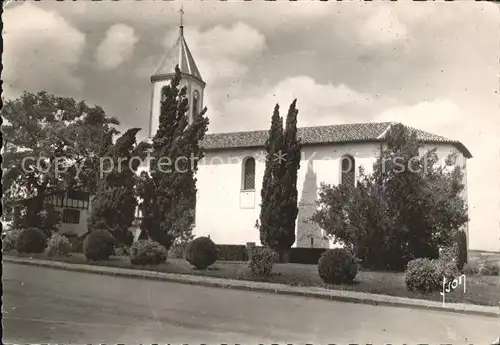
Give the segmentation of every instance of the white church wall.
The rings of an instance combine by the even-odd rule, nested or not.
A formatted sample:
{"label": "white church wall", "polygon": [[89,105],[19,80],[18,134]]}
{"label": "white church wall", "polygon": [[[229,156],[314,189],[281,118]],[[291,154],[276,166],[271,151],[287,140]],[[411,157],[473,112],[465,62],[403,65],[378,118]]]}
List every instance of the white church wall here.
{"label": "white church wall", "polygon": [[[244,244],[248,242],[255,242],[260,245],[259,233],[255,227],[255,221],[259,218],[261,198],[260,194],[265,166],[265,162],[257,157],[261,149],[240,149],[236,150],[223,150],[207,152],[204,160],[200,161],[197,177],[198,194],[195,236],[209,236],[218,244]],[[302,149],[301,167],[298,173],[297,185],[299,204],[303,198],[310,199],[310,193],[303,193],[304,183],[309,168],[316,176],[316,187],[319,188],[321,181],[330,184],[338,184],[340,180],[341,168],[341,158],[348,154],[354,157],[357,171],[359,165],[363,165],[368,173],[372,170],[372,166],[380,151],[380,145],[376,143],[354,143],[348,144],[307,146]],[[248,191],[242,192],[242,168],[243,160],[250,155],[256,158],[256,168],[255,191]],[[297,237],[300,247],[316,247],[319,242],[323,248],[334,245],[323,240],[320,230],[313,231],[304,237],[299,226]],[[307,216],[311,215],[311,201],[309,201]],[[312,236],[314,243],[309,242]]]}

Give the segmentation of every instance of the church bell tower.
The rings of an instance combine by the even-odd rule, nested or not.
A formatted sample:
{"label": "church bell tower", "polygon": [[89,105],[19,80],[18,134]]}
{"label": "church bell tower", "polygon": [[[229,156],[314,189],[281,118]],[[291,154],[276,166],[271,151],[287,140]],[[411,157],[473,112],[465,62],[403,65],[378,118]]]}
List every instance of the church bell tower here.
{"label": "church bell tower", "polygon": [[175,66],[178,65],[181,73],[181,77],[180,88],[186,87],[188,101],[189,103],[188,116],[189,124],[193,123],[194,115],[200,112],[203,108],[203,99],[204,89],[206,84],[203,80],[192,55],[189,49],[184,36],[183,16],[184,10],[180,9],[181,17],[179,29],[179,36],[174,46],[170,52],[163,60],[159,67],[150,79],[152,85],[151,98],[151,109],[149,131],[149,138],[154,137],[158,128],[162,97],[164,88],[169,85],[175,74]]}

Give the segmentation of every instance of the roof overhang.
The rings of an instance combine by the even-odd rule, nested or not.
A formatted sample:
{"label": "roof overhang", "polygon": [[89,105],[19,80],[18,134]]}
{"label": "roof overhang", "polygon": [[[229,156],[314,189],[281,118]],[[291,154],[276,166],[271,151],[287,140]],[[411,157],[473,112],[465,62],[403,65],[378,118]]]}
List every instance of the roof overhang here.
{"label": "roof overhang", "polygon": [[[175,77],[175,73],[168,73],[164,74],[156,74],[151,76],[150,79],[151,83],[159,82],[160,81],[171,80]],[[185,73],[181,72],[181,79],[192,80],[197,82],[200,83],[203,88],[206,86],[206,82],[190,74]]]}
{"label": "roof overhang", "polygon": [[[358,143],[383,143],[386,141],[382,139],[366,139],[364,140],[335,141],[333,141],[302,143],[302,147],[333,145],[360,144]],[[242,145],[230,147],[205,147],[201,145],[202,149],[207,152],[228,151],[242,150],[259,149],[263,149],[265,146],[265,144],[260,144],[258,145]],[[427,144],[432,144],[439,145],[448,144],[454,146],[464,157],[468,159],[473,157],[471,153],[461,142],[449,141],[421,141],[422,143]]]}

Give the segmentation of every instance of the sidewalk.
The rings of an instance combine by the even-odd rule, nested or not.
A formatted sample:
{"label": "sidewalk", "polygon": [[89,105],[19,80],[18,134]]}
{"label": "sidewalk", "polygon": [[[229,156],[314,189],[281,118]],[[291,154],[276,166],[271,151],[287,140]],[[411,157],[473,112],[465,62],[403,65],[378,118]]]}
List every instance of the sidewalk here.
{"label": "sidewalk", "polygon": [[500,317],[499,307],[451,303],[443,305],[439,302],[358,292],[326,289],[317,287],[300,287],[281,284],[248,281],[179,274],[165,273],[132,269],[119,268],[79,264],[72,264],[53,261],[8,257],[4,256],[2,261],[6,262],[29,265],[74,271],[124,277],[149,279],[211,287],[223,288],[290,295],[344,302],[423,309],[496,317]]}

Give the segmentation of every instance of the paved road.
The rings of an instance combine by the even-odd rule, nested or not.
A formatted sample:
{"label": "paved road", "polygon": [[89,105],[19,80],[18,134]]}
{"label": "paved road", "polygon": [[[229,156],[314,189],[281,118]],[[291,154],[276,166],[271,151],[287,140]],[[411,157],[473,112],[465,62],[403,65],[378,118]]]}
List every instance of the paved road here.
{"label": "paved road", "polygon": [[194,343],[240,343],[266,344],[277,343],[351,344],[416,343],[489,344],[499,334],[499,322],[493,318],[441,312],[334,302],[314,299],[203,287],[156,281],[122,278],[72,272],[6,263],[3,270],[4,296],[4,342],[31,343]]}

